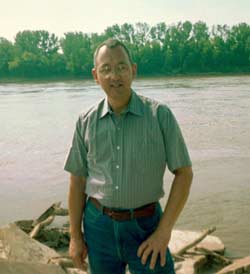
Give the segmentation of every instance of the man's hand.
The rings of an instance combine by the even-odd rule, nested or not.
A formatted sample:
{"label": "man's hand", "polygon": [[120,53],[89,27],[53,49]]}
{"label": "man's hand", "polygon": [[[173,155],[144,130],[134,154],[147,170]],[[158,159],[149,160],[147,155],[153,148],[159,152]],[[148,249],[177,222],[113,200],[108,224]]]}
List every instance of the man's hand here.
{"label": "man's hand", "polygon": [[87,256],[87,247],[83,237],[79,236],[80,237],[71,237],[69,248],[69,255],[72,259],[75,267],[84,270],[86,270],[86,265],[85,260]]}
{"label": "man's hand", "polygon": [[154,269],[158,256],[160,256],[160,262],[162,267],[165,266],[166,262],[166,253],[169,242],[170,241],[171,233],[166,233],[166,231],[162,231],[158,229],[156,229],[151,235],[148,239],[143,242],[138,249],[137,253],[138,257],[141,257],[141,261],[143,265],[145,265],[149,255],[152,253],[152,255],[150,263],[150,269]]}
{"label": "man's hand", "polygon": [[188,197],[193,175],[191,167],[184,167],[174,170],[175,177],[173,181],[169,197],[164,212],[156,230],[147,240],[142,243],[138,249],[137,255],[142,258],[141,259],[142,264],[145,264],[149,255],[152,254],[150,265],[150,269],[154,269],[158,256],[160,255],[161,266],[164,266],[166,262],[166,253],[167,249],[171,236],[171,232],[177,219],[185,204]]}

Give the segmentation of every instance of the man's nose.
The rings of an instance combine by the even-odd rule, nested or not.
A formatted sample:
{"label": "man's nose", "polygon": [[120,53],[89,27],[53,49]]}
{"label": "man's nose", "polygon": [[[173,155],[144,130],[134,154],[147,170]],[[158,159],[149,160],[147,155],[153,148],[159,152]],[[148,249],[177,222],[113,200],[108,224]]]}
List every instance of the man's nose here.
{"label": "man's nose", "polygon": [[116,68],[113,68],[110,72],[110,77],[113,79],[118,79],[120,76],[120,74]]}

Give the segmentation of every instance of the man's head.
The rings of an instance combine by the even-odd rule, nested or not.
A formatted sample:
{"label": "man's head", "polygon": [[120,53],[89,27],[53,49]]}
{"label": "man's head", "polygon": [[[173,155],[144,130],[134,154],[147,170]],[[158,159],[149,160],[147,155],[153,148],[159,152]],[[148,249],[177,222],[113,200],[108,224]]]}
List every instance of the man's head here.
{"label": "man's head", "polygon": [[129,60],[132,66],[133,62],[130,52],[126,46],[122,42],[117,39],[112,39],[110,38],[100,44],[96,49],[94,55],[94,59],[93,61],[94,65],[95,68],[96,64],[96,59],[98,55],[99,51],[101,47],[106,46],[106,47],[111,49],[119,46],[123,48],[127,54]]}
{"label": "man's head", "polygon": [[99,45],[96,50],[94,56],[94,67],[92,71],[93,76],[96,82],[100,85],[107,95],[108,99],[112,100],[121,101],[127,101],[131,94],[131,85],[133,80],[136,73],[136,65],[132,61],[131,55],[125,45],[118,40],[114,39],[108,39],[108,40]]}

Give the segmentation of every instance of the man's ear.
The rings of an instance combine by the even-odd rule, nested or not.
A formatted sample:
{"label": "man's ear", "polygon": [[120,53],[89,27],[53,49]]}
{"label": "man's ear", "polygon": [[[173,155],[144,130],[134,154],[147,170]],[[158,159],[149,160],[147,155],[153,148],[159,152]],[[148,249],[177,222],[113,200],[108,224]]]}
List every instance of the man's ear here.
{"label": "man's ear", "polygon": [[132,64],[132,73],[134,79],[137,73],[137,64],[133,63],[135,64]]}
{"label": "man's ear", "polygon": [[97,72],[96,68],[93,68],[92,70],[92,74],[94,79],[97,84],[99,84],[97,73]]}

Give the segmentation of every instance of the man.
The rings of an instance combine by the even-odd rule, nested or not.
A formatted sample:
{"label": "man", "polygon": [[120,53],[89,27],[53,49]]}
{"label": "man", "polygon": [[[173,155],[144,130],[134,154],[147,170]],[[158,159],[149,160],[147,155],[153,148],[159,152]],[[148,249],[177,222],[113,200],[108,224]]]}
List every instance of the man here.
{"label": "man", "polygon": [[[110,39],[100,45],[97,49],[94,56],[94,66],[92,73],[96,83],[100,85],[106,94],[106,98],[80,116],[77,122],[72,145],[64,169],[70,172],[69,209],[71,238],[69,252],[76,266],[82,269],[84,260],[88,254],[91,274],[123,274],[127,265],[132,274],[149,273],[174,273],[173,261],[168,248],[172,229],[187,199],[192,179],[191,162],[179,127],[172,113],[166,105],[138,95],[130,88],[136,73],[137,66],[132,61],[130,54],[126,47],[118,40]],[[164,194],[163,189],[163,177],[166,165],[174,175],[172,186],[164,212],[161,211],[159,200]],[[80,227],[83,219],[84,235]]]}

